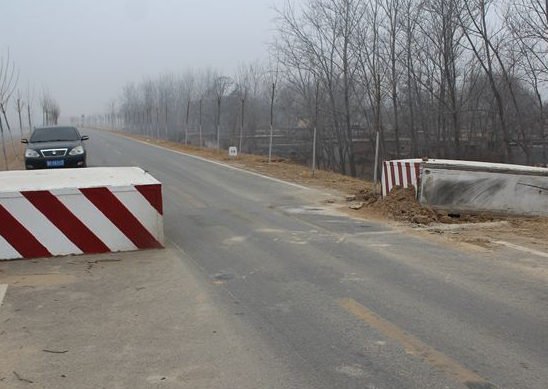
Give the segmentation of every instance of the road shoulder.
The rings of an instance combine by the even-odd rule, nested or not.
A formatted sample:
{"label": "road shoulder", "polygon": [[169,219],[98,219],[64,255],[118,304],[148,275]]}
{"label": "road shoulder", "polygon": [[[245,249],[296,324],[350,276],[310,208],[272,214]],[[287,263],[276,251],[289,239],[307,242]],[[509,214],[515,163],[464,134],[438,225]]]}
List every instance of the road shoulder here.
{"label": "road shoulder", "polygon": [[203,277],[185,254],[173,248],[169,249],[93,256],[68,257],[28,261],[0,262],[0,283],[9,285],[0,312],[0,353],[6,357],[0,365],[0,384],[13,389],[28,388],[30,381],[42,388],[151,388],[160,385],[164,388],[269,388],[280,383],[305,387],[279,358],[269,354],[256,331],[245,324],[238,315],[241,308],[233,304],[218,303],[218,296],[212,295],[209,288],[201,284]]}
{"label": "road shoulder", "polygon": [[527,273],[539,274],[538,269],[543,277],[548,274],[548,262],[543,254],[548,255],[548,240],[544,237],[548,227],[548,218],[517,218],[494,217],[489,222],[469,222],[453,224],[436,224],[426,225],[394,220],[380,209],[370,209],[366,207],[356,210],[349,208],[355,204],[351,199],[361,191],[369,191],[373,188],[370,182],[328,171],[318,170],[315,177],[312,177],[310,168],[286,161],[275,159],[275,163],[269,164],[265,156],[241,154],[238,158],[230,158],[228,154],[211,149],[186,146],[176,142],[160,140],[138,135],[118,132],[109,133],[153,146],[195,157],[215,163],[219,163],[231,168],[236,168],[302,188],[307,187],[314,190],[320,190],[330,198],[321,200],[320,206],[355,219],[373,221],[406,234],[466,252],[487,255],[500,255],[512,262],[512,258],[525,258],[525,262],[521,260],[511,264],[514,268]]}

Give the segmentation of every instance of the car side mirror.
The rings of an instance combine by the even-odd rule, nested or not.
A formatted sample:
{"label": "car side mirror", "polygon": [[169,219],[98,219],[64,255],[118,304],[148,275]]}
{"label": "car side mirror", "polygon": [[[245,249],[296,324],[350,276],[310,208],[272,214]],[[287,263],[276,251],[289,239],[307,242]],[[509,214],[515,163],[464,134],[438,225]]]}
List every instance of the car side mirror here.
{"label": "car side mirror", "polygon": [[24,138],[22,140],[21,138],[21,143],[24,144],[28,144],[28,140]]}
{"label": "car side mirror", "polygon": [[89,136],[85,135],[84,134],[81,138],[82,141],[88,140],[89,138]]}

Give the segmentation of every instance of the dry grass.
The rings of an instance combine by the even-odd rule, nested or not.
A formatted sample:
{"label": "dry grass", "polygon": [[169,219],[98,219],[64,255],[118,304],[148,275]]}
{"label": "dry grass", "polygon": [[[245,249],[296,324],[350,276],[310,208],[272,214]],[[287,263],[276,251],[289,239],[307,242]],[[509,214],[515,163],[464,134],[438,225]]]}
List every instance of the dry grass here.
{"label": "dry grass", "polygon": [[[6,140],[5,145],[2,145],[0,140],[0,171],[11,170],[17,170],[24,169],[24,154],[25,146],[18,141],[13,141],[9,140],[9,134]],[[5,148],[8,163],[6,169],[6,159],[4,153]]]}
{"label": "dry grass", "polygon": [[327,188],[336,190],[346,194],[352,194],[364,189],[371,190],[373,185],[371,182],[362,179],[346,176],[335,172],[323,170],[317,170],[315,177],[312,177],[312,171],[310,167],[297,164],[287,159],[277,157],[273,157],[272,161],[269,165],[267,156],[254,155],[250,154],[239,154],[236,158],[228,156],[228,152],[224,150],[219,152],[214,149],[186,146],[180,143],[150,138],[144,136],[126,133],[122,133],[124,136],[144,141],[197,156],[219,161],[259,173],[296,183],[321,188]]}

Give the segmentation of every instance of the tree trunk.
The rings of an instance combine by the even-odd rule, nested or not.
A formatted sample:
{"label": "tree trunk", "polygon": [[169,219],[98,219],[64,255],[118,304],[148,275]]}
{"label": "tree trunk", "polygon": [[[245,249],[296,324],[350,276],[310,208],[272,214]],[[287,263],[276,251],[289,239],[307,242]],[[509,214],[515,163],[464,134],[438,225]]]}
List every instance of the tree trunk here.
{"label": "tree trunk", "polygon": [[9,168],[7,154],[5,143],[4,130],[2,122],[2,118],[0,116],[0,130],[2,145],[4,159],[5,165],[5,169],[8,170],[9,170]]}

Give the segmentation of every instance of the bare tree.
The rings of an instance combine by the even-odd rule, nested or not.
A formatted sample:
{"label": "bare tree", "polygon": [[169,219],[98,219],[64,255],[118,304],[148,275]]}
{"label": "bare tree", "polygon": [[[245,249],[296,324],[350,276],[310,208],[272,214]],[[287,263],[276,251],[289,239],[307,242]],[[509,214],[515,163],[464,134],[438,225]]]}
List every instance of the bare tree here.
{"label": "bare tree", "polygon": [[386,16],[386,25],[385,27],[387,40],[386,45],[388,46],[387,53],[388,65],[390,69],[389,75],[390,95],[392,105],[393,121],[393,129],[395,137],[396,151],[396,157],[399,158],[401,154],[400,135],[399,110],[398,91],[398,85],[400,81],[400,71],[399,64],[402,53],[402,48],[399,44],[402,32],[401,11],[403,5],[403,0],[386,0],[380,4],[383,9]]}
{"label": "bare tree", "polygon": [[[411,155],[417,155],[419,149],[419,145],[416,122],[416,116],[417,104],[414,98],[414,91],[416,91],[414,73],[415,75],[415,64],[416,58],[414,55],[416,34],[419,26],[420,9],[415,0],[404,0],[402,6],[404,9],[404,13],[400,21],[402,25],[402,43],[405,54],[401,57],[402,65],[405,70],[406,75],[405,83],[403,86],[406,90],[406,95],[409,119],[408,126],[408,130],[411,140]],[[420,116],[420,109],[418,113]]]}
{"label": "bare tree", "polygon": [[[545,105],[548,77],[548,10],[545,0],[305,0],[301,2],[289,2],[277,11],[277,33],[270,47],[275,57],[266,67],[256,63],[240,65],[234,73],[234,81],[225,74],[207,68],[153,76],[124,89],[117,109],[128,130],[173,140],[220,148],[227,138],[241,150],[272,155],[274,142],[278,151],[306,163],[318,158],[318,166],[353,175],[371,175],[377,133],[383,159],[424,156],[538,163],[538,145],[542,141],[544,161],[548,158],[548,125]],[[275,83],[268,68],[280,70]]]}
{"label": "bare tree", "polygon": [[35,92],[33,87],[32,93],[30,88],[30,84],[28,84],[27,87],[27,113],[28,125],[29,131],[32,131],[32,108],[34,104]]}
{"label": "bare tree", "polygon": [[492,30],[488,25],[488,18],[490,7],[493,3],[493,0],[471,0],[463,4],[465,12],[460,18],[460,23],[469,46],[488,79],[490,87],[496,101],[496,107],[504,145],[505,157],[507,161],[512,162],[513,158],[511,144],[512,137],[507,122],[504,101],[497,80],[497,72],[496,65],[498,60],[500,66],[502,63],[499,53],[493,42]]}
{"label": "bare tree", "polygon": [[259,91],[260,84],[262,84],[264,78],[265,72],[261,65],[256,63],[248,65],[241,64],[236,70],[235,81],[236,93],[240,103],[240,124],[238,140],[238,150],[242,151],[246,119],[253,116],[253,111],[246,117],[246,105],[249,106],[251,104],[252,100],[257,98]]}
{"label": "bare tree", "polygon": [[22,116],[22,112],[24,108],[24,104],[20,90],[18,90],[17,93],[17,97],[15,101],[15,109],[18,115],[20,130],[21,137],[23,137],[23,131]]}
{"label": "bare tree", "polygon": [[548,81],[548,3],[544,0],[513,0],[507,9],[505,15],[505,23],[512,37],[512,46],[514,53],[519,59],[517,65],[521,68],[522,78],[531,88],[536,98],[539,112],[536,126],[542,141],[543,164],[548,163],[548,127],[546,123],[545,106],[542,91]]}
{"label": "bare tree", "polygon": [[216,113],[216,147],[218,151],[220,148],[220,135],[221,115],[221,111],[222,101],[229,89],[233,85],[233,81],[230,77],[224,76],[220,76],[215,79],[213,87],[213,92],[215,97],[217,110]]}
{"label": "bare tree", "polygon": [[107,109],[106,116],[108,125],[110,129],[116,129],[116,122],[117,106],[117,102],[115,99],[111,99],[107,104]]}
{"label": "bare tree", "polygon": [[369,3],[362,22],[362,27],[357,37],[356,46],[356,51],[358,51],[358,68],[363,90],[366,98],[361,100],[362,104],[363,116],[367,119],[372,113],[373,119],[373,133],[379,135],[383,155],[386,155],[386,141],[383,123],[383,112],[382,112],[387,94],[384,86],[390,69],[386,60],[385,52],[386,46],[382,45],[381,27],[385,22],[385,16],[380,5],[380,0],[376,0]]}
{"label": "bare tree", "polygon": [[19,71],[16,69],[15,64],[10,58],[10,53],[8,49],[6,56],[0,57],[0,109],[2,116],[0,119],[0,132],[1,134],[3,151],[6,169],[9,169],[7,155],[5,146],[4,127],[2,123],[2,117],[7,128],[10,138],[14,155],[18,158],[17,152],[13,141],[13,137],[6,111],[6,106],[8,105],[9,101],[17,86],[19,78]]}
{"label": "bare tree", "polygon": [[48,89],[45,87],[40,98],[40,104],[42,108],[44,120],[44,125],[57,125],[60,114],[60,108],[57,102],[52,96]]}

